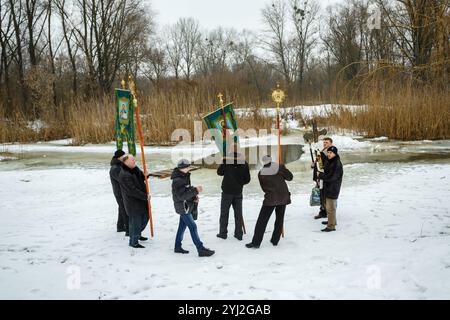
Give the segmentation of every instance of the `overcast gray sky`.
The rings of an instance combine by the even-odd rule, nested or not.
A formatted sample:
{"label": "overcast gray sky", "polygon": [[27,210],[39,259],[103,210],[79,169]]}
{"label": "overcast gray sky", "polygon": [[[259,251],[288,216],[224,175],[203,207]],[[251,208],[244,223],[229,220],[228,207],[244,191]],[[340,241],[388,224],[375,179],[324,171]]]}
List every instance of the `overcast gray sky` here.
{"label": "overcast gray sky", "polygon": [[[192,17],[198,19],[202,27],[209,29],[219,26],[230,27],[234,27],[239,30],[243,29],[256,30],[261,29],[261,10],[267,3],[271,3],[271,0],[149,0],[152,8],[157,14],[157,22],[159,26],[175,23],[181,17]],[[326,8],[329,5],[341,1],[339,0],[314,0],[320,4],[322,9]]]}

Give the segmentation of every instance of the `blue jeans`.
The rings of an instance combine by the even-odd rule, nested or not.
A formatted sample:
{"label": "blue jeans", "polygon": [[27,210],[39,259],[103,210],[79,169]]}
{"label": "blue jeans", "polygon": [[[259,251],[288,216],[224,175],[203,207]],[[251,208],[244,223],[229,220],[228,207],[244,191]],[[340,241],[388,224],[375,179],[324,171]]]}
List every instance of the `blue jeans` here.
{"label": "blue jeans", "polygon": [[149,220],[149,216],[145,213],[141,214],[130,214],[129,217],[129,245],[132,246],[136,245],[139,243],[138,241],[141,235],[141,232],[144,231]]}
{"label": "blue jeans", "polygon": [[193,241],[198,250],[202,248],[203,248],[203,244],[200,239],[198,233],[196,224],[194,220],[193,219],[192,214],[181,214],[180,217],[179,224],[176,236],[175,245],[175,249],[180,249],[182,246],[182,242],[184,233],[186,229],[186,227],[189,228],[190,233]]}

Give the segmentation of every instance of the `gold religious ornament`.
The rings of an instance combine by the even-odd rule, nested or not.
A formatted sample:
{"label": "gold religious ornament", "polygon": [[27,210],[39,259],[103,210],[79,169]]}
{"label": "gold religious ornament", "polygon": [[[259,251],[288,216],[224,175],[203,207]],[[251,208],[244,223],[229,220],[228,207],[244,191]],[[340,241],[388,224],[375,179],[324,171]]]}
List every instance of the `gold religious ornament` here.
{"label": "gold religious ornament", "polygon": [[223,109],[224,105],[223,96],[220,92],[217,97],[218,97],[220,105]]}
{"label": "gold religious ornament", "polygon": [[283,102],[285,98],[285,94],[283,90],[280,89],[280,86],[278,82],[277,86],[277,90],[276,88],[272,93],[272,98],[275,103],[276,103],[278,108],[279,108],[279,105]]}
{"label": "gold religious ornament", "polygon": [[129,80],[128,82],[129,88],[134,98],[135,96],[135,84],[131,76],[129,76]]}
{"label": "gold religious ornament", "polygon": [[122,89],[126,89],[126,83],[124,79],[122,79],[121,82],[121,87]]}

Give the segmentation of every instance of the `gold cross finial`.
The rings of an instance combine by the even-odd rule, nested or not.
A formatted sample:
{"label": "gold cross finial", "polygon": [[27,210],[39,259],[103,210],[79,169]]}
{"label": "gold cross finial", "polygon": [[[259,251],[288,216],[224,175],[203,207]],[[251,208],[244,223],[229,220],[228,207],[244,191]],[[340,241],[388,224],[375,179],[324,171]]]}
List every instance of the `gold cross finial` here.
{"label": "gold cross finial", "polygon": [[219,98],[220,105],[223,107],[224,102],[222,98],[223,98],[223,96],[220,92],[217,97]]}

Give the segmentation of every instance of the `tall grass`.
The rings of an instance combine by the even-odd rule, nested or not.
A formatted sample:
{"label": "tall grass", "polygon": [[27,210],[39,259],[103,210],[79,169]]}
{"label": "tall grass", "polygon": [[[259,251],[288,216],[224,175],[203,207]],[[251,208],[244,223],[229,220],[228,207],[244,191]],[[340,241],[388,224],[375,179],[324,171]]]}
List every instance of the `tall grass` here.
{"label": "tall grass", "polygon": [[[429,139],[450,139],[450,104],[449,83],[435,82],[431,83],[420,81],[413,77],[406,77],[400,72],[393,72],[387,77],[385,73],[380,78],[376,72],[362,77],[357,77],[353,82],[336,84],[335,93],[332,99],[335,103],[360,104],[366,106],[356,111],[344,109],[331,111],[326,118],[320,119],[320,123],[353,130],[368,137],[385,136],[394,139],[406,140]],[[88,100],[79,99],[46,111],[42,113],[41,120],[47,125],[39,130],[33,130],[28,119],[16,110],[6,109],[6,105],[0,101],[0,142],[28,142],[49,140],[71,137],[76,144],[113,142],[115,135],[115,118],[114,99],[112,94]],[[184,128],[193,133],[195,120],[201,121],[203,116],[212,111],[217,103],[216,92],[200,87],[186,85],[154,91],[151,95],[138,96],[139,110],[145,145],[170,143],[172,133],[175,129]],[[236,107],[251,107],[252,112],[248,115],[236,118],[240,129],[272,129],[276,120],[257,111],[263,106],[257,100],[253,101],[247,96],[242,100],[234,92],[224,92],[228,102],[233,99]],[[288,134],[286,128],[281,134]],[[266,101],[264,106],[270,104]]]}
{"label": "tall grass", "polygon": [[392,139],[407,140],[436,139],[450,139],[450,83],[444,78],[435,78],[431,81],[424,81],[422,77],[424,69],[431,74],[435,71],[428,67],[407,72],[403,69],[392,66],[385,66],[355,78],[351,83],[336,85],[335,90],[335,99],[341,103],[365,105],[361,109],[354,111],[344,108],[335,110],[329,113],[325,122],[341,128],[351,129],[367,137],[386,136]]}
{"label": "tall grass", "polygon": [[434,139],[446,139],[450,138],[450,98],[448,94],[437,88],[424,86],[417,88],[408,87],[398,88],[390,88],[381,92],[368,92],[365,101],[366,107],[360,110],[353,112],[345,109],[335,113],[330,116],[330,122],[339,127],[352,129],[368,137],[386,136],[392,139],[407,140]]}
{"label": "tall grass", "polygon": [[[28,119],[20,113],[5,118],[6,108],[0,103],[0,142],[29,142],[50,140],[70,137],[77,146],[88,143],[105,143],[115,140],[115,111],[113,95],[105,95],[95,99],[74,101],[70,104],[57,108],[65,111],[60,113],[44,113],[40,118],[47,125],[39,130],[33,130]],[[139,114],[142,126],[144,145],[171,143],[173,130],[182,128],[194,133],[194,121],[202,122],[203,130],[207,129],[201,118],[216,108],[212,104],[217,104],[217,100],[213,95],[205,99],[195,91],[182,91],[176,92],[159,91],[149,96],[138,97]],[[270,129],[273,125],[274,119],[263,116],[258,112],[259,107],[254,107],[253,111],[249,116],[237,117],[238,127],[244,129],[252,128],[259,129]]]}

